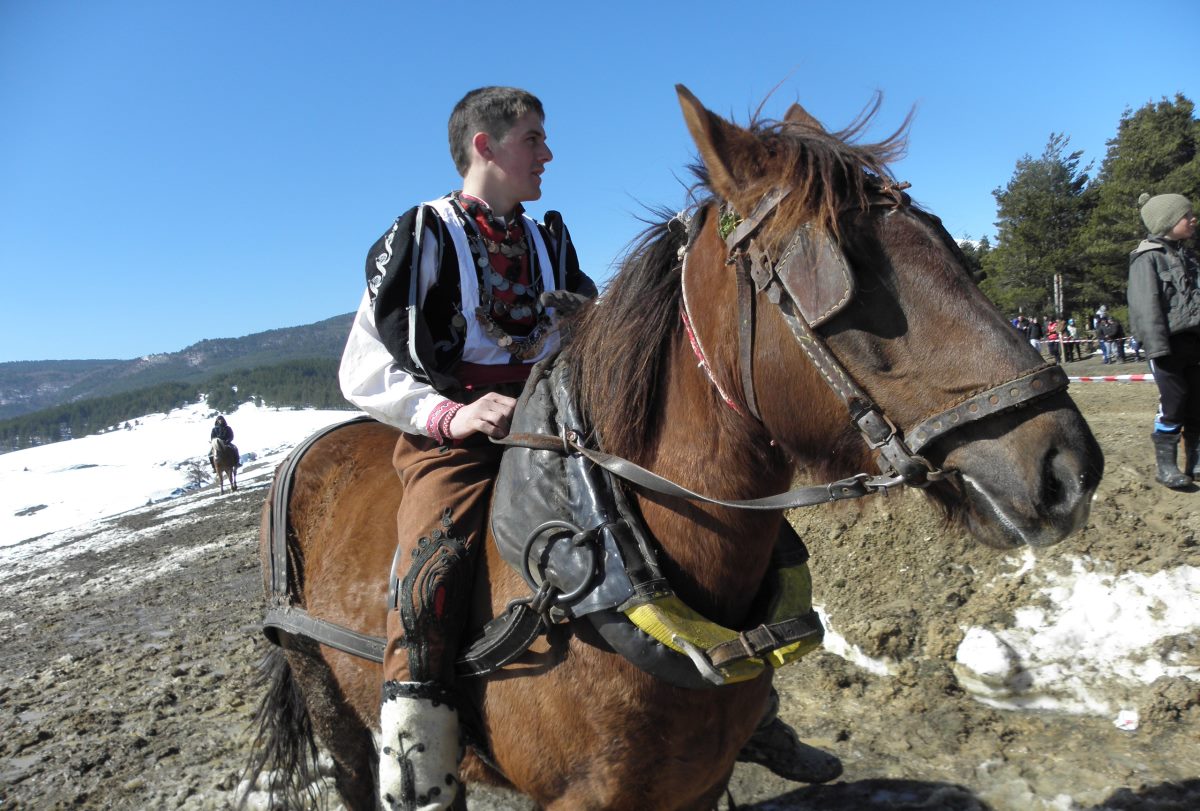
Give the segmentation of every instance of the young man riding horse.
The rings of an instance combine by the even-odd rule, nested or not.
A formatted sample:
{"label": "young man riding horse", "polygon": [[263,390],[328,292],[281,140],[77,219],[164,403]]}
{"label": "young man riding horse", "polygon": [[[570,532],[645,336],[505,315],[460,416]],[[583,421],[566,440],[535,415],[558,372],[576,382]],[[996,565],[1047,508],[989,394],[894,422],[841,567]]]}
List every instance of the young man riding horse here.
{"label": "young man riding horse", "polygon": [[[502,447],[488,441],[507,435],[515,403],[533,363],[557,352],[559,319],[574,305],[597,294],[594,283],[581,271],[567,230],[557,212],[547,212],[544,224],[527,217],[521,204],[541,197],[541,175],[553,156],[546,142],[543,107],[537,97],[516,88],[486,87],[469,92],[456,106],[449,120],[450,150],[463,181],[462,189],[410,209],[370,248],[366,263],[367,286],[349,336],[339,375],[344,396],[368,414],[401,430],[392,461],[405,491],[397,515],[398,544],[391,575],[383,666],[379,792],[384,808],[449,808],[463,796],[456,772],[460,753],[458,718],[449,686],[474,581],[474,561],[484,538],[493,479],[498,469]],[[751,750],[756,761],[780,766],[795,752],[795,736],[776,719]],[[838,774],[824,763],[819,779],[830,779]]]}

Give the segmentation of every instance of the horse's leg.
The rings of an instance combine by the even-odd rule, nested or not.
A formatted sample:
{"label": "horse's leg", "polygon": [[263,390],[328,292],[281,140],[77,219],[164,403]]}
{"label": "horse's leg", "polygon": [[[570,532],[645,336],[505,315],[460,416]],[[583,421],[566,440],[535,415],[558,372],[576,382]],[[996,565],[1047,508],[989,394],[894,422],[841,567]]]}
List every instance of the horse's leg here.
{"label": "horse's leg", "polygon": [[325,747],[335,764],[335,785],[346,807],[352,811],[373,811],[376,807],[374,784],[375,744],[370,730],[347,700],[327,659],[316,652],[288,651],[288,658],[293,670],[293,676],[303,695],[315,735]]}
{"label": "horse's leg", "polygon": [[[343,428],[314,444],[299,466],[293,481],[289,511],[302,596],[299,603],[314,616],[372,636],[384,636],[389,573],[397,543],[395,518],[402,487],[391,466],[391,453],[398,432],[376,422]],[[323,647],[318,656],[303,664],[302,687],[315,731],[337,763],[336,784],[351,808],[374,808],[376,793],[374,772],[376,759],[373,731],[378,728],[381,688],[380,665]],[[261,551],[265,559],[269,557],[269,507],[264,510]]]}

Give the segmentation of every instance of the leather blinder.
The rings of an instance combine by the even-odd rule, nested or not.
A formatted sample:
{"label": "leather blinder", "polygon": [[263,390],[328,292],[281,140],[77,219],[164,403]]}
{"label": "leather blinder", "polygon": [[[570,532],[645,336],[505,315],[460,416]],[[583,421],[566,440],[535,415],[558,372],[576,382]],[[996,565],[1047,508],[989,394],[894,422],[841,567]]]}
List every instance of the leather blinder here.
{"label": "leather blinder", "polygon": [[855,288],[853,274],[844,254],[831,238],[804,229],[797,233],[777,267],[776,274],[808,323],[813,327],[819,326],[845,307],[853,296]]}

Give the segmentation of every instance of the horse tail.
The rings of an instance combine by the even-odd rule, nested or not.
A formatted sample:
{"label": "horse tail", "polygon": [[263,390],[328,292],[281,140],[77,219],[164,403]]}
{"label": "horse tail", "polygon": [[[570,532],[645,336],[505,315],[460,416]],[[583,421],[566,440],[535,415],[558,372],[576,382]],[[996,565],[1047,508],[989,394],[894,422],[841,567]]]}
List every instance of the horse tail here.
{"label": "horse tail", "polygon": [[[267,792],[267,809],[313,808],[318,798],[317,786],[319,777],[318,752],[311,719],[302,693],[283,649],[273,646],[264,657],[260,666],[257,687],[266,689],[253,721],[257,728],[251,750],[251,758],[243,774],[243,789],[238,808],[244,810],[252,792],[262,790]],[[264,773],[267,785],[259,789]]]}

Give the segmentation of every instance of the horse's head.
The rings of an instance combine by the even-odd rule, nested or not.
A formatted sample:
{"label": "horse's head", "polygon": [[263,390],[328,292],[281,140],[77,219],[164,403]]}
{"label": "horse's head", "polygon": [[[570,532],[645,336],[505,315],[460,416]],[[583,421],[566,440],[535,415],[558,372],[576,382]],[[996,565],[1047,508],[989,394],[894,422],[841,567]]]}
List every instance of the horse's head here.
{"label": "horse's head", "polygon": [[[761,430],[798,461],[830,475],[847,475],[873,467],[872,454],[852,418],[875,426],[865,431],[882,440],[889,420],[897,429],[886,465],[914,477],[933,471],[929,493],[983,541],[995,546],[1051,545],[1082,525],[1104,466],[1100,448],[1065,389],[1065,376],[1044,363],[978,289],[957,246],[935,217],[913,206],[886,168],[904,144],[901,133],[878,145],[851,145],[847,133],[830,134],[797,105],[778,124],[742,128],[712,114],[681,85],[678,90],[685,119],[703,162],[709,188],[727,213],[735,213],[741,222],[727,238],[714,215],[691,240],[683,276],[683,297],[702,340],[711,350],[714,377],[743,409],[757,415]],[[866,412],[872,403],[886,421]]]}

